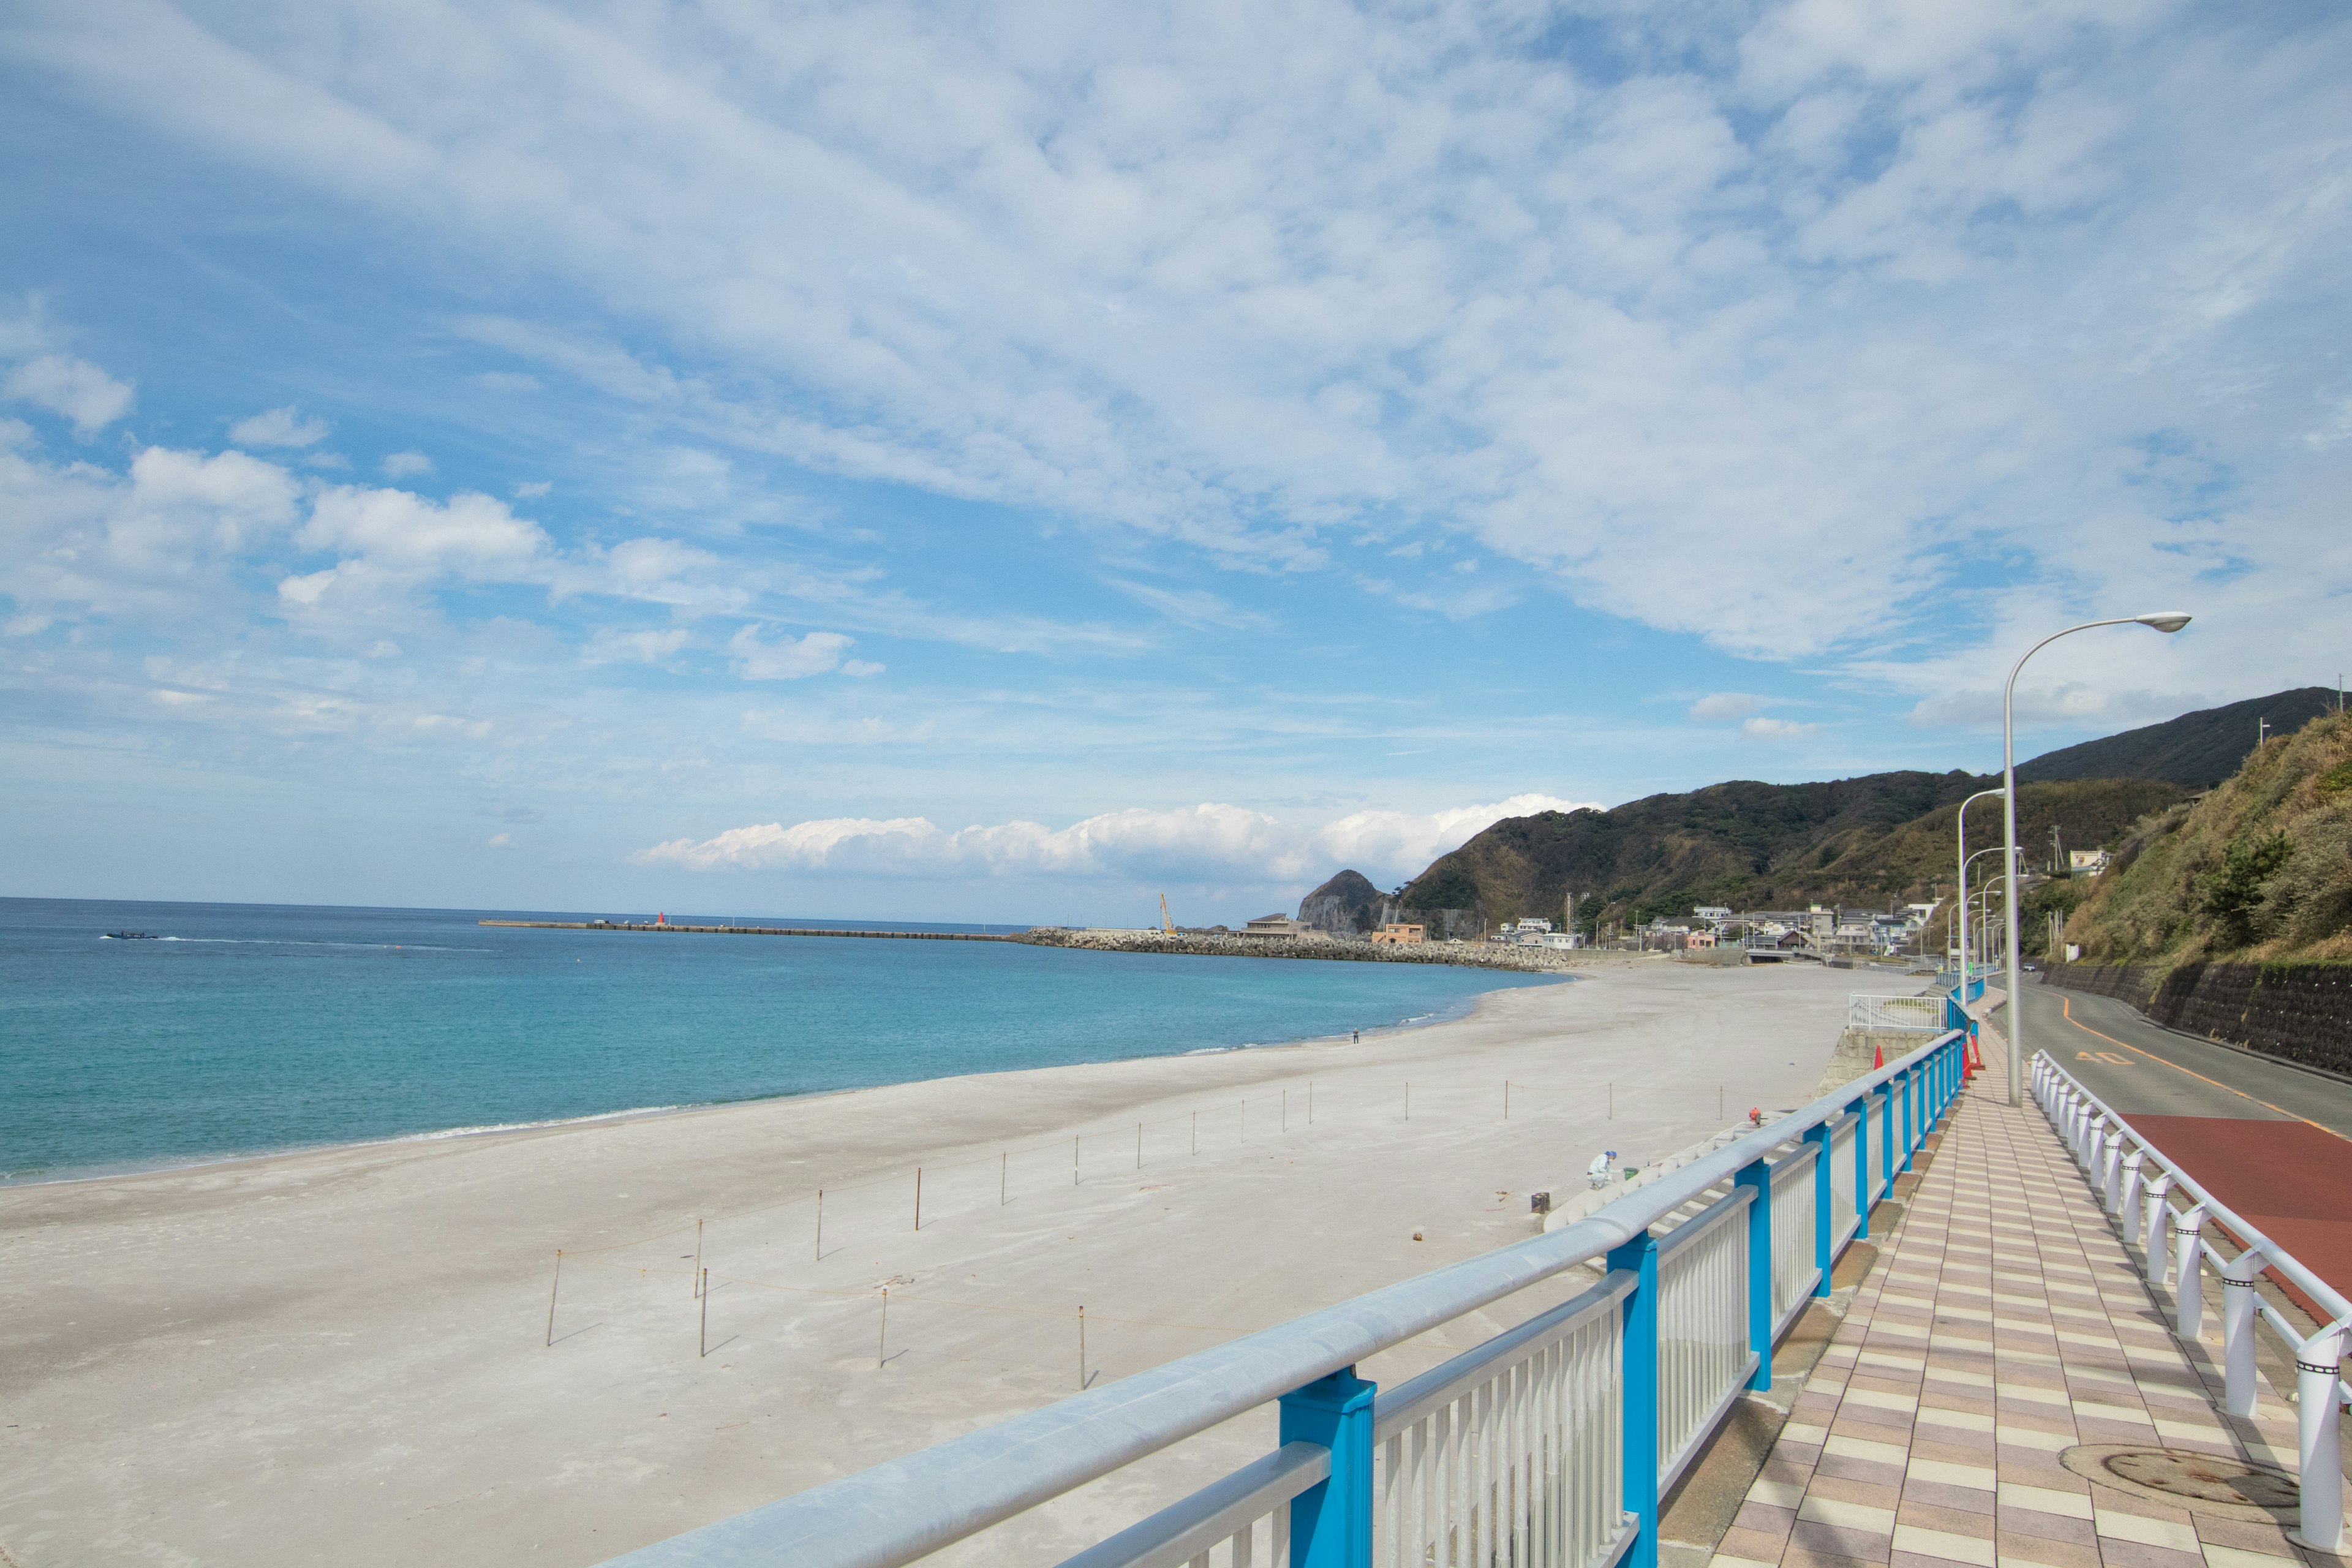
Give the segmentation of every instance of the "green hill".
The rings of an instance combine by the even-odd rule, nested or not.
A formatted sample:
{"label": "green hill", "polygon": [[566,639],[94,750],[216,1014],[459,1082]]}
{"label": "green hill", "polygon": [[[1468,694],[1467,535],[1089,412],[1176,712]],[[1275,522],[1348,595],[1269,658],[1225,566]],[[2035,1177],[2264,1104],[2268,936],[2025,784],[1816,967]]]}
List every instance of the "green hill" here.
{"label": "green hill", "polygon": [[2173,964],[2200,958],[2352,960],[2352,717],[2328,712],[2265,744],[2208,795],[2174,806],[2130,836],[2068,921],[2063,939],[2081,945],[2085,962]]}
{"label": "green hill", "polygon": [[2210,789],[2232,774],[2254,749],[2264,719],[2272,735],[2294,733],[2315,717],[2337,710],[2338,693],[2329,689],[2310,686],[2186,714],[2175,719],[2046,753],[2017,766],[2020,783],[2097,778],[2149,778],[2165,780],[2188,790]]}
{"label": "green hill", "polygon": [[[1655,795],[1604,812],[1546,813],[1498,822],[1431,866],[1402,891],[1397,903],[1443,927],[1442,910],[1460,910],[1454,929],[1532,915],[1559,919],[1567,893],[1576,893],[1579,927],[1685,913],[1701,903],[1742,909],[1801,908],[1811,902],[1875,905],[1927,899],[1953,883],[1953,816],[1961,799],[1999,782],[1958,772],[1942,774],[1906,772],[1784,786],[1739,780],[1685,794]],[[2020,835],[2032,862],[2049,858],[2053,826],[2071,849],[2111,843],[2140,818],[2178,800],[2180,791],[2160,781],[2121,779],[2021,785]],[[1970,815],[1978,846],[1999,842],[1997,803],[1984,801]]]}

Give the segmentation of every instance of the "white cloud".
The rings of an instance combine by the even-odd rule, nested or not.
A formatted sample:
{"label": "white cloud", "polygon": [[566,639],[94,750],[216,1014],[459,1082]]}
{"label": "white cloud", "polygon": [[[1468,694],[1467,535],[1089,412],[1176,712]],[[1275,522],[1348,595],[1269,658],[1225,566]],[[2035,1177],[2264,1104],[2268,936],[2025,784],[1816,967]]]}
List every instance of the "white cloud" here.
{"label": "white cloud", "polygon": [[505,503],[478,493],[462,492],[441,504],[404,490],[347,486],[331,488],[320,494],[298,538],[305,547],[362,557],[374,568],[405,576],[425,577],[446,572],[494,580],[527,578],[552,542],[537,525],[514,516]]}
{"label": "white cloud", "polygon": [[121,477],[82,463],[51,466],[20,451],[0,448],[0,582],[18,608],[18,629],[92,616],[178,618],[217,609],[234,599],[227,573],[239,556],[281,535],[296,519],[301,486],[287,470],[240,453],[205,454],[152,447],[139,453]]}
{"label": "white cloud", "polygon": [[[61,7],[22,29],[20,47],[127,113],[515,265],[551,267],[630,323],[630,346],[546,322],[483,315],[458,330],[528,365],[476,379],[521,390],[536,372],[676,423],[698,444],[1142,531],[1233,563],[1315,570],[1335,525],[1475,538],[1586,604],[1763,658],[1850,649],[1904,626],[1958,571],[1946,550],[2081,538],[2079,488],[2128,500],[2130,480],[2097,456],[2147,430],[2228,419],[2249,462],[2274,467],[2270,429],[2304,426],[2321,351],[2231,327],[2329,293],[2344,245],[2347,31],[2124,0],[1922,9],[1801,0],[1705,18],[1619,8],[1590,20],[1607,69],[1472,12],[1297,4],[1211,16],[1147,5],[1116,29],[1085,17],[978,30],[959,14],[813,6],[784,19],[751,8],[588,21],[553,39],[525,8],[492,3],[469,18],[462,96],[437,31],[327,0],[351,50],[308,50],[302,26],[214,29],[169,9],[134,31]],[[1402,603],[1466,617],[1512,600],[1401,581],[1375,585]],[[2127,527],[2150,538],[2169,520],[2141,507]]]}
{"label": "white cloud", "polygon": [[131,384],[116,381],[98,367],[80,360],[59,355],[45,355],[16,367],[4,384],[6,397],[47,409],[71,421],[78,436],[86,438],[128,413],[135,394]]}
{"label": "white cloud", "polygon": [[534,500],[543,498],[551,491],[552,482],[541,480],[518,483],[512,490],[517,500]]}
{"label": "white cloud", "polygon": [[383,458],[381,465],[382,472],[394,479],[433,474],[436,465],[430,458],[420,452],[411,450],[393,453]]}
{"label": "white cloud", "polygon": [[1763,704],[1763,699],[1751,694],[1734,692],[1719,692],[1706,695],[1693,703],[1686,713],[1689,721],[1696,723],[1723,723],[1747,716]]}
{"label": "white cloud", "polygon": [[1814,733],[1821,728],[1818,723],[1803,722],[1771,717],[1750,717],[1741,724],[1741,733],[1750,739],[1771,741],[1796,738]]}
{"label": "white cloud", "polygon": [[885,667],[866,661],[845,660],[844,655],[856,640],[843,634],[815,631],[796,639],[787,634],[769,642],[761,639],[753,625],[740,627],[728,644],[735,672],[740,679],[753,680],[788,680],[836,671],[853,676],[879,674]]}
{"label": "white cloud", "polygon": [[231,426],[230,437],[241,445],[299,449],[317,444],[330,434],[332,426],[321,419],[303,419],[290,405],[256,415]]}
{"label": "white cloud", "polygon": [[761,869],[927,877],[1028,876],[1094,880],[1264,883],[1320,879],[1349,865],[1381,879],[1401,881],[1502,816],[1578,808],[1557,797],[1529,793],[1499,803],[1425,813],[1364,812],[1318,826],[1287,824],[1257,811],[1218,802],[1165,810],[1130,809],[1092,816],[1059,829],[1019,820],[947,832],[925,817],[818,819],[787,826],[772,823],[729,830],[706,840],[675,839],[640,853],[639,863],[673,865],[698,870]]}
{"label": "white cloud", "polygon": [[1368,811],[1345,816],[1315,830],[1314,844],[1331,871],[1352,866],[1387,885],[1417,874],[1437,857],[1454,848],[1499,819],[1541,813],[1599,809],[1598,802],[1579,803],[1540,793],[1525,793],[1491,804],[1461,806],[1425,813]]}
{"label": "white cloud", "polygon": [[651,665],[662,665],[670,661],[691,641],[691,634],[686,627],[657,630],[622,631],[601,627],[595,631],[583,655],[583,661],[592,665],[627,662],[640,662]]}

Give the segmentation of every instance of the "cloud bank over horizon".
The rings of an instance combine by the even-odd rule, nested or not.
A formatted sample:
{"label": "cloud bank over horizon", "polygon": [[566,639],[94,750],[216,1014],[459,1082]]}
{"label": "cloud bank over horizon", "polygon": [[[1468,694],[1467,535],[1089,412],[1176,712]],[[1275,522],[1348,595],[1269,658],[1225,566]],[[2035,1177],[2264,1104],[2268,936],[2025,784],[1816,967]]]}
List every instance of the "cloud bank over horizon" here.
{"label": "cloud bank over horizon", "polygon": [[1130,809],[1098,815],[1057,830],[1024,820],[946,832],[926,818],[841,818],[739,827],[698,842],[680,837],[639,852],[638,861],[704,871],[782,869],[859,876],[1014,875],[1052,879],[1103,879],[1131,883],[1219,881],[1251,886],[1323,880],[1341,868],[1357,868],[1382,885],[1398,885],[1498,819],[1543,812],[1600,808],[1531,793],[1496,803],[1416,814],[1385,811],[1357,812],[1315,826],[1283,821],[1263,813],[1217,802],[1163,811]]}
{"label": "cloud bank over horizon", "polygon": [[[29,0],[0,33],[0,132],[27,148],[0,293],[0,732],[27,781],[19,861],[60,888],[120,835],[117,787],[167,806],[111,874],[405,897],[572,897],[729,867],[835,895],[845,874],[961,879],[977,907],[1022,879],[1318,881],[1349,859],[1344,822],[1402,878],[1454,801],[1623,799],[1756,773],[1786,778],[1985,763],[2009,658],[2054,626],[2178,603],[2199,617],[2181,638],[2101,633],[2042,655],[2018,693],[2034,750],[2333,675],[2352,569],[2352,334],[2351,20],[2315,5],[2248,11],[2168,0],[2003,0],[1958,11],[1821,0],[1662,11],[1611,4],[948,10],[900,2],[547,13],[520,0],[394,13],[353,1]],[[286,790],[332,803],[289,855]]]}

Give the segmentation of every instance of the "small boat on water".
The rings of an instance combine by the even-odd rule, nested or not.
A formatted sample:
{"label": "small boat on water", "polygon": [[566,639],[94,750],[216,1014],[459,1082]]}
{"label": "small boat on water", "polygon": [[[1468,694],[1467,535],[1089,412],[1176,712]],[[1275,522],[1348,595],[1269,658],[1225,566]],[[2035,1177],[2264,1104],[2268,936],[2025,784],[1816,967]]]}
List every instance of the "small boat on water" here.
{"label": "small boat on water", "polygon": [[153,933],[134,931],[123,930],[101,934],[101,940],[161,940]]}

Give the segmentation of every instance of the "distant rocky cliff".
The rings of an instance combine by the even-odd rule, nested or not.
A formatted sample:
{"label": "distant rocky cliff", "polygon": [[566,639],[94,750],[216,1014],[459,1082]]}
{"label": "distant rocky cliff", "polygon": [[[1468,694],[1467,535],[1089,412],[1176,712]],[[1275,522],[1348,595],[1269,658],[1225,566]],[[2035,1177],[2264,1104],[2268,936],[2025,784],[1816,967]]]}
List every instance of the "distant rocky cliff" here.
{"label": "distant rocky cliff", "polygon": [[1353,869],[1345,869],[1306,896],[1299,905],[1297,919],[1310,929],[1338,934],[1358,934],[1369,931],[1390,918],[1389,900],[1372,882]]}

